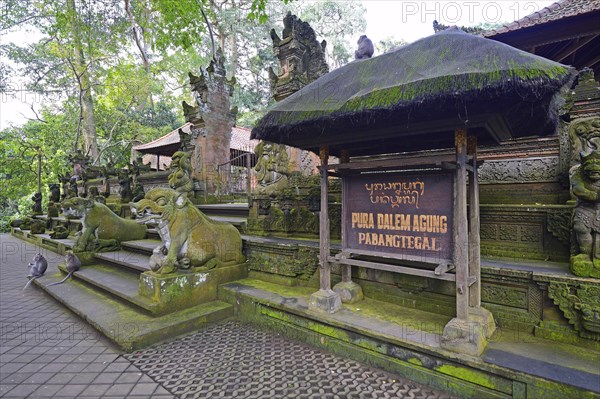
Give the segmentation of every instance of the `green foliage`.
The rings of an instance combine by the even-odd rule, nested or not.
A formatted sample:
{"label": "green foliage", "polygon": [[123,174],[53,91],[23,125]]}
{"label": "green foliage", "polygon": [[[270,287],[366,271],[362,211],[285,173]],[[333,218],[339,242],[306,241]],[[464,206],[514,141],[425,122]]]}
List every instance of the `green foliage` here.
{"label": "green foliage", "polygon": [[405,40],[401,39],[397,39],[391,36],[389,36],[380,40],[375,46],[376,50],[379,54],[383,54],[388,52],[399,48],[408,44]]}

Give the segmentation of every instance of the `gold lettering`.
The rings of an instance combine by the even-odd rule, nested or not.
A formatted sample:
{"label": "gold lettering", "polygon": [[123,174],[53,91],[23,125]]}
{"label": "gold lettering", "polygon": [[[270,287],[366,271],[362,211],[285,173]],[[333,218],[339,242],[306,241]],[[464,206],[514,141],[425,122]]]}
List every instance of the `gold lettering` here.
{"label": "gold lettering", "polygon": [[445,216],[441,216],[440,219],[440,233],[447,233],[447,217]]}

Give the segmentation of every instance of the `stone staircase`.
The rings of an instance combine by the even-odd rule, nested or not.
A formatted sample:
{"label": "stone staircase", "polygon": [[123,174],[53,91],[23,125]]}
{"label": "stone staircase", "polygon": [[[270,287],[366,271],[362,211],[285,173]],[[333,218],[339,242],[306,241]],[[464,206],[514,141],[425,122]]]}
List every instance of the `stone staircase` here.
{"label": "stone staircase", "polygon": [[[58,266],[59,270],[48,270],[45,276],[34,281],[37,286],[66,306],[124,349],[129,351],[201,328],[203,324],[218,321],[233,316],[233,306],[217,300],[216,287],[223,280],[218,278],[213,279],[208,295],[204,295],[201,300],[179,301],[177,306],[168,306],[164,298],[155,298],[150,295],[143,295],[142,273],[149,270],[149,260],[153,249],[161,244],[155,232],[151,230],[147,239],[121,243],[122,250],[94,254],[92,259],[82,260],[84,264],[79,271],[75,272],[72,280],[48,288],[48,284],[62,280],[66,274],[64,263]],[[51,239],[47,234],[34,235],[15,227],[13,235],[62,255],[74,246],[74,238],[60,240]],[[245,277],[246,273],[244,266],[237,266],[236,272],[226,275]]]}

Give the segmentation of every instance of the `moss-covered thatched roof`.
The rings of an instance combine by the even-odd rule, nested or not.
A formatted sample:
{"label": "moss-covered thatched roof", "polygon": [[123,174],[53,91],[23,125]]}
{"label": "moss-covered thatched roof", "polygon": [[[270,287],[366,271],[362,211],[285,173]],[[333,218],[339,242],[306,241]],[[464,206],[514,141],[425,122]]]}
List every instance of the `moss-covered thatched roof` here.
{"label": "moss-covered thatched roof", "polygon": [[332,154],[338,154],[340,149],[349,149],[352,156],[452,146],[452,130],[465,126],[481,137],[480,142],[490,138],[498,141],[514,137],[552,134],[556,127],[556,112],[552,101],[563,86],[571,82],[575,73],[574,69],[511,47],[505,44],[457,31],[444,31],[393,51],[367,60],[358,60],[324,75],[298,92],[273,106],[252,131],[252,138],[286,144],[315,151],[321,145],[329,144]]}

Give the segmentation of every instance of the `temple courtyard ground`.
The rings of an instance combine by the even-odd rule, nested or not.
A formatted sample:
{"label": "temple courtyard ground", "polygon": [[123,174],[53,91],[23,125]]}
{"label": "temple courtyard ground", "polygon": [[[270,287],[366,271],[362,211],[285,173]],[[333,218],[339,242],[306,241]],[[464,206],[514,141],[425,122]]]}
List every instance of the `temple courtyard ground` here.
{"label": "temple courtyard ground", "polygon": [[[383,371],[328,353],[259,328],[229,319],[192,334],[168,340],[161,344],[130,353],[123,353],[84,321],[33,285],[22,291],[28,272],[27,265],[38,251],[48,258],[49,264],[47,273],[54,273],[63,257],[2,233],[0,237],[0,397],[5,398],[206,398],[449,398],[449,395]],[[130,326],[114,326],[118,329]]]}

